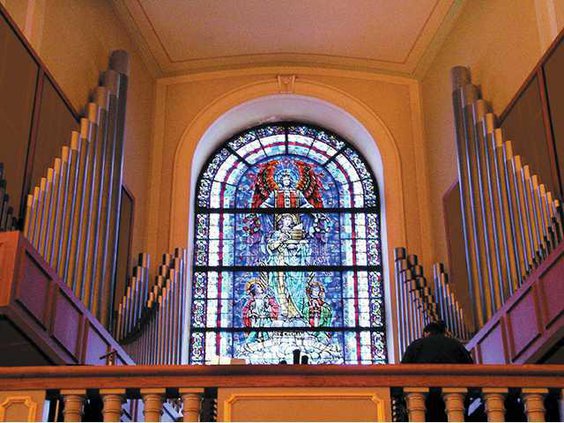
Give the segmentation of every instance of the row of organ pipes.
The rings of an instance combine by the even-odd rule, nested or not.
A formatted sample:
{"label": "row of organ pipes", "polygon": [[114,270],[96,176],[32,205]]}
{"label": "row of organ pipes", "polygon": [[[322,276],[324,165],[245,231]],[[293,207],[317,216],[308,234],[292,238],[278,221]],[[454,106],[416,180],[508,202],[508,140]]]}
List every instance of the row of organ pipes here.
{"label": "row of organ pipes", "polygon": [[14,209],[9,203],[10,197],[7,191],[7,182],[4,178],[4,167],[2,163],[0,163],[0,232],[17,230],[18,224],[18,218],[14,213]]}
{"label": "row of organ pipes", "polygon": [[[481,99],[478,87],[472,84],[469,69],[462,67],[452,69],[453,95],[463,224],[469,285],[475,329],[482,327],[542,261],[563,239],[563,210],[560,202],[519,155],[514,153],[511,141],[505,139],[486,101]],[[123,163],[123,141],[129,61],[127,53],[118,50],[110,57],[110,66],[80,122],[80,130],[72,132],[69,144],[62,147],[60,155],[28,195],[23,230],[26,237],[80,299],[106,327],[110,325],[115,282],[118,223]],[[181,361],[180,345],[184,325],[187,293],[186,253],[183,249],[164,256],[153,285],[149,284],[149,257],[142,253],[118,310],[114,324],[115,334],[138,363],[155,364],[175,364]],[[436,320],[444,320],[450,333],[462,341],[470,338],[462,309],[457,301],[442,265],[433,266],[433,284],[428,283],[416,256],[407,254],[406,249],[398,248],[395,252],[396,293],[398,304],[399,347],[401,354],[411,341],[421,336],[424,324]],[[18,219],[10,206],[2,166],[0,166],[0,231],[15,229]]]}
{"label": "row of organ pipes", "polygon": [[469,291],[471,301],[473,321],[467,320],[461,307],[455,297],[443,265],[439,262],[433,266],[433,285],[428,284],[416,255],[408,255],[405,248],[395,248],[395,271],[399,349],[401,355],[410,342],[422,336],[423,326],[432,321],[444,320],[449,334],[465,342],[471,337],[467,322],[478,331],[526,280],[527,276],[559,245],[564,236],[562,204],[534,172],[521,156],[514,153],[512,141],[505,139],[501,128],[497,127],[497,117],[491,112],[488,103],[480,97],[480,89],[472,83],[469,68],[456,66],[452,70],[453,96],[461,202]]}
{"label": "row of organ pipes", "polygon": [[105,326],[109,325],[116,267],[118,226],[121,195],[123,156],[123,143],[129,62],[127,52],[117,51],[111,54],[109,69],[104,73],[101,85],[95,90],[94,99],[87,105],[85,116],[80,119],[80,130],[72,132],[69,144],[62,147],[60,154],[27,197],[26,211],[23,231],[25,236],[85,305]]}
{"label": "row of organ pipes", "polygon": [[443,264],[437,262],[433,267],[433,284],[431,285],[424,275],[423,267],[419,263],[417,255],[408,254],[405,248],[401,247],[394,250],[396,296],[397,306],[398,342],[400,357],[404,352],[409,344],[422,336],[425,325],[431,322],[444,321],[449,335],[463,341],[469,341],[471,334],[465,322],[464,313],[451,288]]}
{"label": "row of organ pipes", "polygon": [[471,76],[468,68],[459,66],[452,69],[453,105],[455,118],[461,202],[468,279],[471,301],[474,305],[473,315],[476,328],[482,327],[513,293],[521,286],[528,276],[555,248],[563,239],[563,214],[561,202],[551,193],[522,157],[514,152],[512,142],[506,139],[487,103],[481,96],[479,88],[471,82]]}
{"label": "row of organ pipes", "polygon": [[185,326],[187,299],[187,262],[186,249],[176,248],[173,254],[164,254],[152,286],[149,285],[149,273],[150,267],[148,254],[140,254],[138,264],[133,268],[133,272],[126,289],[126,293],[119,304],[114,333],[115,337],[137,364],[181,364],[182,356],[182,344],[183,330]]}

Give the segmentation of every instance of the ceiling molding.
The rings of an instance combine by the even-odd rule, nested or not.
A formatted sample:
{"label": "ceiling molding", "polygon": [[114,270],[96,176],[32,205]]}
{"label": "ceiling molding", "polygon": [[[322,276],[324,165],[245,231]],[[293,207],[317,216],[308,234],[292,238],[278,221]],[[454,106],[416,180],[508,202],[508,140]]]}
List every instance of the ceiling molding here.
{"label": "ceiling molding", "polygon": [[395,61],[314,53],[286,53],[282,52],[258,54],[237,54],[207,58],[195,58],[184,60],[172,58],[164,42],[158,34],[158,30],[139,0],[112,0],[116,10],[139,49],[142,57],[155,77],[167,77],[235,69],[280,66],[312,67],[358,71],[373,73],[383,73],[411,77],[419,77],[424,74],[457,17],[465,0],[437,0],[429,12],[402,61]]}

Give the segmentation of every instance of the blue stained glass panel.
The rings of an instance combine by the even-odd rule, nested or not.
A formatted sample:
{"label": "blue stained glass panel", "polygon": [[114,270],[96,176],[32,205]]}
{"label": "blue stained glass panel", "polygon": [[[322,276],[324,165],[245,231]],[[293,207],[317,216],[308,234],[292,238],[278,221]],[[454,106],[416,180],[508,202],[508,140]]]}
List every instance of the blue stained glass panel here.
{"label": "blue stained glass panel", "polygon": [[386,362],[379,215],[371,210],[367,213],[349,208],[378,207],[377,187],[362,157],[343,140],[331,133],[308,125],[274,124],[252,129],[233,138],[211,158],[201,175],[196,196],[200,210],[196,215],[193,285],[190,362],[195,364],[210,363],[218,356],[241,357],[254,364],[277,363],[281,360],[291,361],[293,349],[299,348],[310,357],[310,363],[377,363]]}
{"label": "blue stained glass panel", "polygon": [[256,139],[256,135],[252,132],[247,132],[249,133],[245,133],[238,137],[228,142],[227,145],[232,149],[238,152],[239,149],[252,142]]}
{"label": "blue stained glass panel", "polygon": [[229,155],[225,160],[219,167],[217,172],[214,176],[215,181],[230,183],[237,182],[241,174],[245,171],[247,167],[245,163],[241,161],[238,157],[234,155]]}
{"label": "blue stained glass panel", "polygon": [[206,273],[202,272],[196,272],[193,276],[193,289],[192,294],[193,298],[200,299],[205,299],[207,296],[207,288],[208,286]]}

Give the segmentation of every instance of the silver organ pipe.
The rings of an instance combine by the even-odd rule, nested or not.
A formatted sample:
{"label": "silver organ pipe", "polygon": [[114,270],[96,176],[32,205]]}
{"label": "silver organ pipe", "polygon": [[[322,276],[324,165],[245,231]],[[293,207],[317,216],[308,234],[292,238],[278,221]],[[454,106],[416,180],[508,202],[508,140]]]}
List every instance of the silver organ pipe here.
{"label": "silver organ pipe", "polygon": [[103,83],[97,88],[92,102],[88,104],[86,114],[80,121],[80,130],[72,132],[68,145],[62,147],[60,155],[27,197],[24,227],[24,234],[39,252],[73,291],[103,324],[108,327],[112,309],[117,250],[118,220],[122,179],[123,142],[129,61],[127,52],[117,51],[111,54],[109,68],[104,74]]}
{"label": "silver organ pipe", "polygon": [[134,268],[124,296],[118,306],[116,322],[114,333],[116,338],[137,364],[180,364],[182,353],[182,329],[186,311],[187,281],[187,261],[186,250],[177,248],[173,254],[164,254],[162,262],[158,267],[153,284],[149,285],[149,277],[150,267],[148,254],[140,254],[138,262]]}
{"label": "silver organ pipe", "polygon": [[445,322],[448,334],[464,342],[469,340],[470,334],[465,322],[463,310],[456,299],[448,281],[448,276],[442,263],[436,263],[433,267],[433,281],[431,285],[424,275],[423,267],[418,264],[418,257],[414,255],[408,255],[405,248],[395,248],[394,253],[397,302],[398,342],[400,355],[402,355],[409,344],[423,335],[423,328],[428,323],[441,320]]}
{"label": "silver organ pipe", "polygon": [[558,201],[522,156],[515,154],[511,141],[504,138],[502,130],[496,126],[497,119],[481,96],[478,87],[472,84],[469,70],[464,67],[455,67],[452,71],[453,94],[463,226],[466,251],[467,269],[475,326],[478,330],[523,283],[527,277],[551,252],[562,240],[562,227],[563,213],[560,201]]}

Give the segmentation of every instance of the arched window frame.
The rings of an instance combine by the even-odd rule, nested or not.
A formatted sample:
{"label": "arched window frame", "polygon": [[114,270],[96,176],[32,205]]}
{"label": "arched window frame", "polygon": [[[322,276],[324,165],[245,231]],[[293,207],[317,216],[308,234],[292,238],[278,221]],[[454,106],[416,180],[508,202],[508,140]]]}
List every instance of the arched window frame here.
{"label": "arched window frame", "polygon": [[[194,245],[192,314],[190,326],[189,361],[195,364],[201,364],[209,362],[211,358],[206,352],[204,344],[211,333],[216,335],[216,351],[219,356],[223,348],[218,333],[230,333],[241,332],[242,328],[221,327],[210,325],[196,321],[198,315],[202,315],[206,321],[210,318],[208,311],[199,309],[198,300],[198,275],[210,272],[220,272],[263,271],[265,266],[242,266],[232,263],[225,265],[220,258],[217,262],[202,265],[198,258],[199,254],[207,255],[209,246],[205,243],[199,228],[200,219],[215,213],[252,213],[269,214],[290,213],[311,214],[318,213],[359,214],[376,216],[376,235],[366,241],[375,241],[375,246],[371,247],[378,260],[378,264],[372,264],[306,265],[302,265],[295,269],[281,268],[269,265],[266,271],[273,272],[277,271],[328,272],[342,273],[347,272],[359,273],[364,272],[378,282],[367,282],[369,293],[370,308],[375,304],[378,310],[376,320],[369,316],[369,325],[359,325],[357,315],[355,326],[336,326],[316,328],[309,331],[354,333],[358,342],[357,360],[344,360],[347,364],[356,363],[387,363],[382,259],[381,248],[381,213],[377,182],[371,169],[359,151],[349,142],[328,130],[309,124],[298,122],[279,122],[258,126],[242,131],[221,144],[209,157],[200,173],[196,184]],[[340,155],[347,157],[360,179],[364,193],[362,205],[352,204],[347,206],[337,205],[320,209],[287,208],[281,209],[262,209],[250,207],[225,207],[220,203],[211,208],[203,204],[204,198],[210,195],[214,198],[223,198],[224,192],[219,192],[207,183],[213,181],[223,162],[234,156],[245,163],[245,156],[240,153],[242,148],[249,145],[254,134],[258,140],[264,137],[256,135],[268,129],[277,127],[284,128],[285,143],[282,150],[278,150],[281,155],[292,155],[299,146],[289,142],[289,132],[300,128],[309,134],[315,133],[314,143],[309,146],[308,153],[314,150],[314,144],[322,139],[335,150],[322,166],[326,167]],[[361,342],[366,342],[365,334],[369,332],[370,353],[362,352]],[[237,198],[237,193],[240,187],[235,186],[233,198]],[[209,298],[206,294],[203,304],[207,307]],[[203,353],[203,360],[196,358],[202,355],[197,352],[199,348]],[[226,355],[232,356],[235,351],[231,347],[231,354]],[[209,170],[217,165],[214,173]],[[343,351],[346,349],[343,335]],[[374,343],[378,343],[379,347],[374,349]],[[349,185],[359,180],[348,181]],[[304,158],[303,154],[293,156]],[[345,313],[344,304],[341,313]]]}

